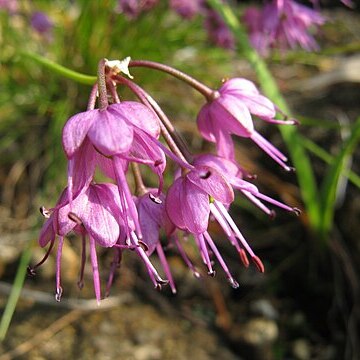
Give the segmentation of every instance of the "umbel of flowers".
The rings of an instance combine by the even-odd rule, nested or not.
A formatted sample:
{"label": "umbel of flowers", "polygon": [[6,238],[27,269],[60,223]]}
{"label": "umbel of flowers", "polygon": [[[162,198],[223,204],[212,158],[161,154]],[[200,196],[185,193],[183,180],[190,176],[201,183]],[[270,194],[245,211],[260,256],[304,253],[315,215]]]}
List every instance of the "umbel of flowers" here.
{"label": "umbel of flowers", "polygon": [[[225,81],[219,90],[213,90],[188,75],[166,65],[148,61],[132,61],[128,58],[121,61],[100,60],[98,71],[98,80],[91,90],[87,110],[73,116],[64,125],[62,136],[63,149],[68,160],[67,184],[55,206],[50,209],[41,208],[42,215],[47,218],[40,233],[39,242],[41,247],[49,246],[44,259],[28,270],[32,275],[44,261],[56,245],[56,300],[60,301],[63,292],[61,284],[61,261],[63,244],[68,234],[73,233],[82,241],[79,287],[83,286],[84,267],[88,254],[91,262],[95,295],[98,303],[102,297],[97,252],[97,248],[108,248],[114,255],[104,295],[108,295],[123,252],[134,250],[144,265],[154,286],[159,289],[167,283],[175,294],[176,287],[163,249],[171,243],[197,278],[200,274],[185,252],[184,241],[194,241],[208,274],[214,277],[216,262],[220,264],[230,284],[235,288],[239,286],[218,249],[208,229],[210,220],[218,223],[246,267],[252,262],[260,272],[264,272],[264,265],[246,240],[228,211],[234,199],[234,190],[238,190],[264,212],[273,217],[274,212],[266,203],[297,214],[300,210],[288,206],[261,193],[256,186],[245,179],[251,176],[236,162],[232,135],[250,138],[276,162],[286,170],[291,170],[284,155],[256,131],[252,119],[253,115],[269,123],[284,125],[295,125],[295,120],[276,120],[277,107],[259,92],[253,83],[245,79],[236,78]],[[207,101],[200,111],[197,120],[200,133],[204,139],[216,143],[216,154],[191,154],[168,118],[157,103],[146,91],[133,81],[128,67],[143,67],[164,72],[181,80],[201,93]],[[154,189],[146,186],[141,174],[142,166],[148,167],[158,177],[158,187]],[[176,170],[171,176],[173,180],[171,185],[165,190],[163,182],[164,173],[167,169],[167,158],[175,164]],[[117,91],[118,86],[130,88],[139,101],[129,101],[119,98]],[[109,181],[98,183],[95,178],[95,169],[100,170]],[[161,274],[153,265],[152,258],[156,252],[162,266]],[[135,180],[135,189],[130,188],[127,178],[131,173]],[[160,233],[165,234],[166,242],[160,241]]]}

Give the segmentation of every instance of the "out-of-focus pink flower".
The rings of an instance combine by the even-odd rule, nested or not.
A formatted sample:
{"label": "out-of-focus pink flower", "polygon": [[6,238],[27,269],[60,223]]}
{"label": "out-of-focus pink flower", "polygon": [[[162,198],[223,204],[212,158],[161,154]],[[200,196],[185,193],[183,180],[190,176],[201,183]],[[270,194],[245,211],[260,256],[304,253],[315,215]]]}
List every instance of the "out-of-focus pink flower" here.
{"label": "out-of-focus pink flower", "polygon": [[131,19],[133,19],[137,17],[143,12],[145,12],[151,10],[158,2],[158,0],[119,0],[118,3],[117,9],[116,9],[119,13],[123,13]]}
{"label": "out-of-focus pink flower", "polygon": [[175,11],[182,17],[187,19],[191,19],[192,18],[197,14],[203,11],[204,9],[204,0],[170,0],[170,7]]}
{"label": "out-of-focus pink flower", "polygon": [[3,9],[7,11],[11,14],[13,14],[17,12],[19,7],[18,2],[17,0],[0,0],[0,9]]}
{"label": "out-of-focus pink flower", "polygon": [[207,9],[205,15],[204,26],[207,31],[209,39],[215,44],[221,47],[228,49],[235,49],[235,41],[234,37],[232,33],[224,22],[220,15],[215,11],[211,9]]}
{"label": "out-of-focus pink flower", "polygon": [[285,164],[287,157],[283,154],[255,130],[251,115],[252,114],[270,123],[279,124],[287,124],[292,125],[296,123],[295,121],[284,121],[275,119],[276,109],[275,105],[267,98],[261,95],[253,83],[245,79],[239,78],[227,80],[218,91],[218,96],[212,101],[205,104],[199,113],[197,119],[198,127],[203,137],[209,141],[216,143],[218,155],[234,161],[234,146],[231,136],[232,134],[252,139],[259,147],[278,163],[287,171],[292,170],[289,166]]}
{"label": "out-of-focus pink flower", "polygon": [[260,53],[266,55],[270,47],[277,47],[281,49],[292,48],[299,46],[308,51],[313,51],[319,48],[312,34],[317,28],[325,22],[325,18],[318,12],[300,4],[292,0],[273,0],[266,4],[262,10],[255,10],[252,8],[245,13],[244,20],[248,27],[252,44]]}
{"label": "out-of-focus pink flower", "polygon": [[30,18],[32,28],[41,34],[50,34],[53,28],[54,24],[46,13],[39,11],[35,11],[31,16],[31,20]]}

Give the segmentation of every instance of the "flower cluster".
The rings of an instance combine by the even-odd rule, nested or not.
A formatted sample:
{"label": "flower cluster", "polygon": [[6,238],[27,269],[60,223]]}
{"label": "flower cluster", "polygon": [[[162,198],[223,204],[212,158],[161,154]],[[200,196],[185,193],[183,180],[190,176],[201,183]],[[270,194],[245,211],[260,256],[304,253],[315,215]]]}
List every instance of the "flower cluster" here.
{"label": "flower cluster", "polygon": [[[247,7],[242,17],[241,21],[247,28],[252,46],[263,56],[267,56],[272,48],[279,48],[283,50],[290,48],[293,49],[299,46],[307,51],[317,50],[318,46],[314,38],[314,35],[320,26],[324,24],[326,20],[319,12],[320,0],[312,0],[315,9],[303,5],[294,0],[264,0],[263,7]],[[222,19],[220,15],[216,12],[208,5],[206,0],[169,0],[169,7],[183,18],[188,20],[197,15],[203,16],[204,22],[204,27],[206,30],[210,41],[218,46],[229,49],[235,48],[235,41],[232,33]],[[158,4],[159,0],[119,0],[117,10],[125,14],[128,18],[133,19],[137,17],[142,13],[150,10]],[[343,4],[349,7],[355,6],[351,0],[340,0]],[[222,0],[225,4],[228,0]]]}
{"label": "flower cluster", "polygon": [[[271,204],[297,214],[298,210],[262,194],[256,186],[245,179],[249,177],[244,169],[236,162],[232,135],[250,138],[274,160],[286,170],[292,170],[286,163],[286,157],[255,130],[252,115],[270,123],[292,125],[295,121],[276,120],[277,107],[267,98],[261,95],[253,83],[245,79],[235,78],[224,82],[220,89],[213,90],[188,75],[166,65],[148,61],[132,61],[128,58],[122,61],[109,61],[105,59],[99,62],[98,80],[91,92],[87,110],[71,117],[63,127],[62,142],[68,162],[67,186],[52,209],[41,208],[41,212],[47,219],[40,233],[39,242],[41,247],[50,246],[43,260],[29,270],[33,275],[36,268],[44,262],[57,243],[56,268],[56,300],[60,300],[62,294],[61,279],[61,256],[65,237],[72,232],[81,238],[82,250],[79,285],[83,287],[83,277],[88,248],[93,274],[94,289],[97,302],[102,298],[97,251],[97,247],[111,249],[114,257],[106,288],[108,294],[117,268],[125,251],[132,250],[140,257],[156,289],[168,283],[173,293],[177,291],[163,248],[171,245],[177,249],[184,261],[196,277],[200,277],[200,273],[185,252],[184,241],[191,237],[194,241],[208,274],[214,276],[214,259],[218,261],[231,285],[235,288],[239,286],[227,265],[209,231],[209,221],[216,221],[223,230],[230,243],[234,246],[243,264],[247,267],[251,260],[260,272],[264,272],[263,264],[246,240],[227,210],[234,200],[234,190],[238,190],[268,215],[273,216],[274,212],[265,203]],[[197,119],[200,133],[205,139],[216,143],[217,154],[191,154],[158,104],[144,89],[130,79],[129,67],[144,67],[165,72],[185,82],[201,93],[207,101],[200,111]],[[150,188],[145,184],[141,172],[143,166],[148,168],[158,177],[158,188]],[[171,185],[164,186],[163,177],[168,158],[177,166]],[[137,97],[139,101],[120,100],[117,90],[120,86],[128,87]],[[162,268],[162,275],[154,266],[151,259],[154,253],[158,255]],[[109,180],[98,183],[95,176],[96,168]],[[127,174],[133,174],[136,186],[129,186]],[[165,235],[166,240],[161,241],[161,234]]]}

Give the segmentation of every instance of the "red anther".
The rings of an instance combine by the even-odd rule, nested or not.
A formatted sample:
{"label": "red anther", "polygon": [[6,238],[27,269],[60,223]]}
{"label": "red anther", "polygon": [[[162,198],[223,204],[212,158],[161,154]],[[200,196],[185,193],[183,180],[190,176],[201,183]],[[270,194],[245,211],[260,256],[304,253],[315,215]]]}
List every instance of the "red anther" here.
{"label": "red anther", "polygon": [[239,252],[240,258],[243,264],[246,268],[249,267],[249,261],[246,253],[244,249],[240,249]]}
{"label": "red anther", "polygon": [[274,220],[276,216],[276,212],[273,210],[271,210],[269,216],[271,220]]}
{"label": "red anther", "polygon": [[254,257],[253,255],[252,260],[256,266],[259,272],[264,273],[265,269],[263,264],[259,257],[255,256]]}

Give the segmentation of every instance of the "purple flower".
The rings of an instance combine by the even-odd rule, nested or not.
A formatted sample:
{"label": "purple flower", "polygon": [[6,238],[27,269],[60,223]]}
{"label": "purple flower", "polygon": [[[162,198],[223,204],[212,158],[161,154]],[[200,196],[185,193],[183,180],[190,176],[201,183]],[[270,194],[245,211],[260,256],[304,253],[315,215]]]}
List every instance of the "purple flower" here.
{"label": "purple flower", "polygon": [[143,235],[142,243],[146,246],[146,254],[149,256],[156,250],[167,279],[168,279],[172,292],[176,293],[175,283],[172,276],[169,265],[166,259],[163,248],[160,241],[160,230],[164,229],[166,235],[170,235],[174,230],[174,226],[169,219],[165,210],[165,197],[162,193],[159,197],[156,189],[150,189],[149,191],[137,199],[137,205],[139,220]]}
{"label": "purple flower", "polygon": [[143,12],[151,10],[158,2],[158,0],[119,0],[118,2],[117,11],[126,15],[130,18],[133,19],[137,17]]}
{"label": "purple flower", "polygon": [[[45,223],[40,233],[39,240],[40,247],[43,247],[50,243],[49,252],[54,245],[56,234],[59,238],[56,261],[57,265],[56,269],[56,297],[59,302],[62,294],[61,281],[61,256],[64,237],[72,231],[83,236],[83,251],[85,251],[85,237],[89,237],[90,249],[90,257],[93,270],[94,288],[97,301],[101,300],[100,282],[96,252],[96,245],[103,247],[112,247],[116,244],[121,245],[125,245],[125,232],[123,218],[122,218],[120,201],[116,186],[112,184],[93,184],[88,187],[86,191],[77,196],[70,204],[67,198],[67,189],[64,190],[54,209],[51,210],[51,214]],[[83,260],[81,273],[83,275],[84,260]],[[42,263],[42,260],[36,267]]]}
{"label": "purple flower", "polygon": [[234,195],[230,185],[217,171],[206,166],[197,166],[195,170],[189,172],[184,176],[177,178],[168,190],[166,204],[166,209],[171,221],[180,229],[196,234],[200,234],[207,230],[209,218],[210,210],[209,196],[225,204],[229,205],[234,200]]}
{"label": "purple flower", "polygon": [[202,0],[170,0],[170,7],[175,11],[182,17],[186,19],[190,19],[194,17],[197,14],[204,10],[204,1]]}
{"label": "purple flower", "polygon": [[[308,51],[318,50],[318,46],[314,38],[311,33],[311,29],[320,26],[325,22],[325,18],[316,11],[299,4],[292,0],[273,0],[264,6],[261,14],[253,12],[245,16],[245,21],[247,22],[252,43],[258,50],[262,54],[266,53],[268,48],[276,46],[280,47],[281,49],[292,48],[299,46]],[[254,24],[250,24],[253,20]]]}
{"label": "purple flower", "polygon": [[272,217],[275,215],[273,210],[270,210],[261,200],[265,201],[287,211],[296,212],[294,213],[299,214],[299,210],[296,208],[292,208],[268,196],[261,193],[255,185],[243,179],[242,169],[233,161],[217,156],[210,154],[204,154],[196,157],[193,163],[195,165],[208,166],[215,169],[224,176],[234,189],[241,191],[244,195],[258,207],[267,214]]}
{"label": "purple flower", "polygon": [[234,145],[231,138],[231,134],[237,135],[243,137],[250,138],[271,157],[286,170],[290,172],[291,168],[285,164],[287,157],[278,150],[255,130],[251,115],[252,114],[267,122],[277,124],[295,124],[295,121],[284,121],[275,119],[276,111],[275,105],[267,98],[261,95],[253,83],[245,79],[239,78],[234,78],[225,82],[219,90],[218,95],[214,100],[205,104],[198,115],[197,121],[198,127],[203,137],[209,141],[216,143],[218,155],[234,161]]}
{"label": "purple flower", "polygon": [[216,45],[222,47],[226,49],[235,49],[235,41],[234,37],[232,33],[224,22],[220,15],[215,11],[211,9],[207,9],[205,15],[204,26],[207,31],[209,39]]}
{"label": "purple flower", "polygon": [[[110,105],[104,110],[95,109],[80,113],[70,118],[65,125],[63,131],[63,146],[69,161],[69,187],[70,195],[77,190],[81,190],[81,186],[77,184],[72,185],[76,176],[82,184],[86,184],[95,166],[95,159],[110,177],[114,179],[116,176],[113,170],[113,163],[109,157],[119,157],[123,160],[131,160],[149,165],[161,177],[166,164],[165,155],[151,140],[159,137],[160,131],[159,123],[155,113],[140,103],[129,101]],[[120,167],[124,168],[123,162]],[[96,149],[96,155],[93,154]]]}
{"label": "purple flower", "polygon": [[226,264],[207,230],[211,213],[223,229],[232,244],[238,251],[242,261],[247,267],[249,263],[246,254],[247,251],[259,270],[263,272],[264,268],[260,259],[256,256],[251,248],[228,213],[224,205],[228,206],[234,200],[234,195],[230,185],[218,171],[209,166],[197,165],[194,169],[188,172],[184,175],[176,179],[169,189],[167,194],[166,203],[166,210],[170,219],[179,229],[193,234],[198,248],[204,263],[207,267],[210,275],[214,274],[213,266],[210,257],[209,248],[218,260],[226,274],[229,281],[235,289],[239,286],[231,274]]}
{"label": "purple flower", "polygon": [[252,6],[248,6],[245,11],[242,19],[246,26],[249,34],[249,38],[252,45],[259,53],[259,54],[263,56],[267,56],[269,52],[269,38],[264,34],[263,23],[264,23],[263,18],[263,12],[259,9]]}
{"label": "purple flower", "polygon": [[38,33],[43,34],[50,33],[52,30],[54,25],[46,13],[39,11],[35,11],[31,16],[31,20],[30,18],[32,28],[38,32]]}

